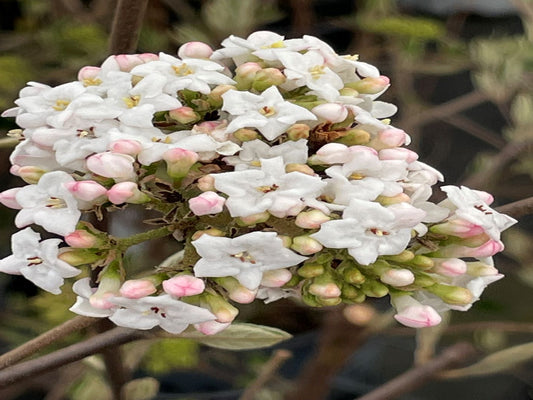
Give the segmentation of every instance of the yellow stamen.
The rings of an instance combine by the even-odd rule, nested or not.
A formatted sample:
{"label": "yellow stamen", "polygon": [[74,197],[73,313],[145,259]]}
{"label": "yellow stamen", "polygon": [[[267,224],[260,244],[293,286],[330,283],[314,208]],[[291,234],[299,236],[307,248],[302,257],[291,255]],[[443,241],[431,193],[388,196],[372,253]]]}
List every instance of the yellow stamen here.
{"label": "yellow stamen", "polygon": [[186,63],[184,63],[179,66],[174,66],[173,64],[172,68],[177,76],[184,76],[189,75],[194,73],[194,71],[188,67]]}
{"label": "yellow stamen", "polygon": [[352,180],[360,180],[366,177],[360,173],[354,172],[348,178]]}
{"label": "yellow stamen", "polygon": [[132,96],[123,98],[123,100],[127,107],[130,108],[136,107],[140,102],[141,96],[139,95],[134,95]]}
{"label": "yellow stamen", "polygon": [[70,101],[66,100],[65,100],[60,99],[56,100],[56,103],[52,108],[57,111],[61,111],[65,110],[70,103]]}
{"label": "yellow stamen", "polygon": [[284,48],[286,47],[283,41],[278,41],[268,45],[266,45],[261,47],[262,49],[275,48]]}
{"label": "yellow stamen", "polygon": [[52,209],[65,208],[66,206],[66,204],[63,199],[58,198],[54,197],[50,197],[47,202],[46,205],[47,208],[54,208]]}
{"label": "yellow stamen", "polygon": [[276,109],[273,107],[268,106],[264,106],[259,112],[266,117],[268,117],[276,114]]}
{"label": "yellow stamen", "polygon": [[97,86],[101,84],[102,82],[102,80],[98,78],[86,78],[82,80],[82,82],[85,87],[90,86]]}
{"label": "yellow stamen", "polygon": [[316,66],[309,68],[308,72],[309,71],[313,79],[319,79],[321,75],[323,75],[325,72],[325,66],[321,65],[316,65]]}

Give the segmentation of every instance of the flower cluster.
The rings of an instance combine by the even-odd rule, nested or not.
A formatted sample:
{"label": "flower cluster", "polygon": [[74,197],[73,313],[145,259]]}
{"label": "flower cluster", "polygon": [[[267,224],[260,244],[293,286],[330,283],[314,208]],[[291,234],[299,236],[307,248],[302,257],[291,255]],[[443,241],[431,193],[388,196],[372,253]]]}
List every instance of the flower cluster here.
{"label": "flower cluster", "polygon": [[[58,294],[65,278],[79,275],[83,266],[93,274],[75,281],[73,288],[78,297],[71,310],[84,316],[107,317],[118,325],[146,330],[157,326],[177,334],[192,324],[201,332],[212,335],[228,326],[239,312],[235,305],[261,299],[268,303],[291,295],[315,307],[364,302],[366,298],[390,296],[398,321],[413,328],[438,324],[442,310],[467,310],[488,284],[501,278],[490,257],[504,248],[499,233],[516,221],[490,208],[491,195],[464,187],[442,186],[447,198],[438,204],[431,202],[432,186],[444,179],[438,171],[418,160],[418,154],[406,148],[410,138],[403,130],[393,127],[388,118],[396,112],[396,106],[376,100],[389,86],[389,79],[356,56],[339,56],[325,43],[312,36],[288,40],[273,32],[259,31],[244,39],[230,35],[216,52],[200,41],[182,45],[176,57],[164,53],[110,56],[100,67],[82,67],[76,81],[53,87],[31,81],[21,92],[16,106],[2,115],[15,118],[20,128],[9,133],[21,140],[11,155],[12,172],[28,184],[1,192],[0,203],[19,210],[14,223],[22,230],[12,236],[12,255],[0,261],[0,271],[23,275],[43,289]],[[127,205],[158,211],[162,216],[150,222],[161,226],[126,238],[115,238],[91,225],[83,216],[119,212]],[[132,276],[122,261],[129,246],[168,234],[183,244],[183,251],[142,275]],[[62,237],[43,240],[29,225],[38,225],[46,232]]]}

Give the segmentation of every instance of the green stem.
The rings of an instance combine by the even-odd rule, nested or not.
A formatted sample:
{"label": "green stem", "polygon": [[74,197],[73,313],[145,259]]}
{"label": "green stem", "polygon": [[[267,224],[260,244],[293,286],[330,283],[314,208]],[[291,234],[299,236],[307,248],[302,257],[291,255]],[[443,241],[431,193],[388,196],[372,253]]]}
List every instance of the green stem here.
{"label": "green stem", "polygon": [[172,226],[164,226],[159,228],[144,232],[136,234],[126,238],[116,238],[118,244],[117,247],[120,251],[124,251],[128,248],[134,245],[142,243],[149,240],[160,238],[170,235],[173,231]]}

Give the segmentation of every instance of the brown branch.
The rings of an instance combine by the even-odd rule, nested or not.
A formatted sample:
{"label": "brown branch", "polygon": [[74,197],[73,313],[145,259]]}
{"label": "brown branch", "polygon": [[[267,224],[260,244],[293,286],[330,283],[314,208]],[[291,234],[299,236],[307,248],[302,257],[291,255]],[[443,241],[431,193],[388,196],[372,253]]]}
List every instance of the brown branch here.
{"label": "brown branch", "polygon": [[312,28],[315,21],[315,18],[312,5],[313,5],[311,1],[305,0],[291,0],[289,1],[292,12],[291,34],[296,37],[297,36],[301,36],[305,34],[310,32]]}
{"label": "brown branch", "polygon": [[246,389],[239,399],[240,400],[254,400],[257,393],[273,376],[279,369],[284,363],[288,358],[292,357],[292,353],[289,350],[280,349],[275,351],[273,355],[268,362],[264,364],[258,376]]}
{"label": "brown branch", "polygon": [[508,215],[515,218],[519,218],[523,216],[533,214],[533,196],[528,198],[524,199],[514,202],[497,207],[496,208],[497,211]]}
{"label": "brown branch", "polygon": [[400,396],[403,394],[408,393],[423,385],[433,378],[440,372],[455,365],[463,363],[472,357],[475,353],[473,346],[468,343],[462,342],[449,347],[442,352],[441,354],[430,361],[420,366],[411,369],[391,380],[374,390],[356,399],[358,400],[391,400]]}
{"label": "brown branch", "polygon": [[490,145],[498,149],[502,148],[506,145],[506,141],[502,137],[495,133],[478,124],[466,117],[459,115],[452,115],[454,116],[441,117],[442,120],[450,125],[454,126],[477,138]]}
{"label": "brown branch", "polygon": [[45,347],[67,336],[72,333],[85,328],[97,322],[100,319],[81,316],[77,316],[27,342],[16,348],[0,356],[0,369],[3,369],[41,350]]}
{"label": "brown branch", "polygon": [[23,379],[37,375],[82,359],[86,357],[103,351],[104,349],[111,348],[133,341],[150,337],[150,333],[143,331],[125,328],[115,328],[83,341],[46,355],[27,361],[23,362],[0,371],[0,389]]}
{"label": "brown branch", "polygon": [[148,0],[118,0],[112,25],[109,47],[110,54],[134,53],[136,50],[139,36]]}

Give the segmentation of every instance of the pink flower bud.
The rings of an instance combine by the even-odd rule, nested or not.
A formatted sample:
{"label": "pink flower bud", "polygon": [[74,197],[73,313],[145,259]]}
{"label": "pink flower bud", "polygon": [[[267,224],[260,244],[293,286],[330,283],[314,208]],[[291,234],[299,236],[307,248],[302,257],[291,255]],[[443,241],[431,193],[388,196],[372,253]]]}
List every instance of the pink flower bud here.
{"label": "pink flower bud", "polygon": [[115,307],[115,304],[109,301],[112,298],[116,296],[116,294],[111,292],[100,294],[98,295],[94,294],[89,298],[89,302],[93,307],[101,309],[109,309]]}
{"label": "pink flower bud", "polygon": [[332,123],[336,123],[344,121],[348,115],[348,110],[342,104],[332,103],[325,103],[314,107],[311,111],[319,118],[319,120],[327,121]]}
{"label": "pink flower bud", "polygon": [[442,321],[441,317],[435,309],[430,306],[421,305],[417,306],[413,306],[405,308],[394,316],[397,321],[406,326],[414,328],[418,328],[429,327],[438,325]]}
{"label": "pink flower bud", "polygon": [[488,205],[492,204],[494,201],[494,197],[489,193],[485,191],[477,190],[471,190],[473,191],[478,195],[480,199]]}
{"label": "pink flower bud", "polygon": [[266,68],[258,71],[255,75],[252,85],[252,89],[261,92],[272,86],[277,86],[283,84],[286,80],[285,75],[277,68]]}
{"label": "pink flower bud", "polygon": [[150,61],[158,60],[158,56],[154,54],[148,53],[144,53],[142,54],[122,54],[113,56],[115,61],[117,65],[121,71],[128,72],[132,70],[135,66],[143,64]]}
{"label": "pink flower bud", "polygon": [[215,190],[215,180],[213,176],[209,175],[205,175],[197,180],[197,187],[204,192],[211,191]]}
{"label": "pink flower bud", "polygon": [[338,285],[332,282],[327,283],[314,283],[309,286],[309,293],[322,298],[337,298],[341,296],[341,290]]}
{"label": "pink flower bud", "polygon": [[463,275],[467,270],[467,264],[462,260],[458,258],[453,258],[443,259],[433,258],[434,266],[431,271],[444,276],[453,277]]}
{"label": "pink flower bud", "polygon": [[203,280],[195,277],[191,275],[178,275],[162,282],[163,290],[167,293],[173,296],[178,297],[182,297],[195,295],[203,293],[205,289],[205,284]]}
{"label": "pink flower bud", "polygon": [[19,173],[19,171],[21,167],[20,165],[15,164],[11,166],[9,170],[10,173],[15,176],[20,176]]}
{"label": "pink flower bud", "polygon": [[16,193],[22,188],[18,187],[16,188],[8,189],[0,193],[0,203],[7,207],[18,210],[23,208],[17,203],[16,198]]}
{"label": "pink flower bud", "polygon": [[141,143],[136,140],[126,139],[120,139],[110,143],[109,150],[115,153],[119,153],[134,156],[140,153],[143,149]]}
{"label": "pink flower bud", "polygon": [[312,238],[306,235],[301,235],[303,236],[298,236],[293,238],[290,248],[295,251],[303,255],[309,255],[314,254],[322,250],[323,246],[319,242]]}
{"label": "pink flower bud", "polygon": [[384,147],[391,148],[402,146],[406,142],[407,138],[406,134],[403,130],[395,128],[390,128],[379,132],[377,137],[379,141]]}
{"label": "pink flower bud", "polygon": [[484,229],[480,226],[472,223],[466,220],[457,218],[453,218],[443,223],[432,226],[430,229],[431,232],[447,235],[450,235],[462,238],[467,238],[476,236],[480,235],[484,233]]}
{"label": "pink flower bud", "polygon": [[169,150],[168,150],[163,154],[163,158],[167,164],[167,172],[170,177],[178,179],[186,176],[190,168],[197,162],[199,157],[198,154],[192,151],[180,148],[174,148]]}
{"label": "pink flower bud", "polygon": [[236,77],[241,78],[249,79],[251,81],[255,77],[256,73],[262,69],[262,68],[258,63],[252,62],[248,62],[242,64],[237,67],[235,71]]}
{"label": "pink flower bud", "polygon": [[225,198],[220,196],[216,193],[211,191],[208,191],[203,193],[196,197],[192,198],[188,201],[191,211],[197,216],[220,213],[223,209]]}
{"label": "pink flower bud", "polygon": [[87,180],[85,181],[68,182],[64,184],[64,185],[71,194],[78,199],[89,202],[92,202],[106,195],[107,189],[103,186],[96,182],[92,180]]}
{"label": "pink flower bud", "polygon": [[102,153],[95,154],[87,158],[86,163],[89,170],[94,173],[101,176],[118,180],[127,180],[135,178],[135,171],[133,166],[135,159],[129,155],[109,152],[104,152]]}
{"label": "pink flower bud", "polygon": [[126,280],[122,285],[119,292],[124,297],[132,299],[137,299],[148,296],[156,292],[157,289],[152,281],[145,279]]}
{"label": "pink flower bud", "polygon": [[327,164],[344,163],[350,160],[350,153],[347,146],[343,144],[337,143],[328,143],[320,148],[316,153],[317,158],[322,162]]}
{"label": "pink flower bud", "polygon": [[266,287],[277,288],[282,286],[291,280],[293,276],[291,272],[287,269],[281,268],[282,269],[271,270],[265,271],[262,276],[261,285]]}
{"label": "pink flower bud", "polygon": [[129,203],[134,204],[141,204],[150,201],[150,198],[144,193],[139,190],[137,183],[128,181],[124,181],[126,182],[121,182],[114,185],[107,192],[107,196],[112,203],[115,204]]}
{"label": "pink flower bud", "polygon": [[184,106],[169,111],[169,117],[178,122],[182,124],[190,124],[195,122],[200,119],[200,115],[195,112],[191,107]]}
{"label": "pink flower bud", "polygon": [[65,241],[70,247],[77,248],[94,248],[98,246],[101,242],[97,237],[90,233],[84,230],[76,230],[64,237]]}
{"label": "pink flower bud", "polygon": [[408,163],[412,163],[418,159],[418,154],[411,150],[404,148],[399,147],[395,148],[391,148],[383,149],[379,151],[379,156],[380,160],[397,160],[404,161]]}
{"label": "pink flower bud", "polygon": [[493,240],[491,239],[484,244],[476,248],[472,248],[466,247],[464,257],[472,257],[481,258],[490,257],[504,250],[504,245],[501,241]]}
{"label": "pink flower bud", "polygon": [[248,216],[240,217],[236,220],[239,225],[246,226],[252,226],[261,223],[265,222],[270,218],[271,214],[266,211],[261,213],[253,214]]}
{"label": "pink flower bud", "polygon": [[186,58],[190,58],[209,59],[213,52],[213,50],[210,46],[205,43],[197,41],[191,41],[193,42],[188,42],[182,45],[178,50],[178,56],[182,59]]}
{"label": "pink flower bud", "polygon": [[207,321],[198,324],[194,324],[195,329],[196,329],[200,332],[206,335],[213,335],[218,333],[222,331],[232,324],[230,322],[226,323],[223,323],[215,321]]}
{"label": "pink flower bud", "polygon": [[354,89],[363,94],[376,94],[384,90],[391,83],[388,77],[382,75],[378,77],[367,77],[360,80],[359,81],[349,82],[346,86],[352,89]]}
{"label": "pink flower bud", "polygon": [[101,69],[100,67],[89,66],[85,66],[79,70],[77,78],[86,86],[96,85],[102,82],[98,77],[100,73]]}
{"label": "pink flower bud", "polygon": [[157,61],[159,60],[159,56],[157,54],[151,53],[140,53],[142,54],[137,54],[138,58],[142,60],[145,63],[153,61]]}
{"label": "pink flower bud", "polygon": [[17,173],[19,177],[23,179],[26,183],[31,184],[36,184],[40,180],[41,176],[45,174],[47,171],[35,166],[23,166],[18,169]]}
{"label": "pink flower bud", "polygon": [[384,283],[397,287],[406,286],[411,284],[414,282],[415,278],[413,274],[410,270],[404,269],[395,269],[391,268],[380,275],[380,280]]}
{"label": "pink flower bud", "polygon": [[314,210],[303,212],[301,212],[296,216],[295,225],[301,228],[308,229],[318,229],[322,223],[329,221],[331,218],[323,213],[322,211],[315,209]]}

